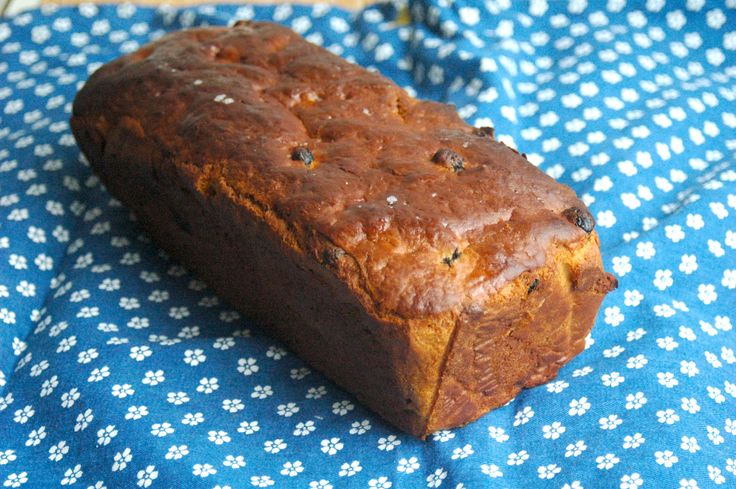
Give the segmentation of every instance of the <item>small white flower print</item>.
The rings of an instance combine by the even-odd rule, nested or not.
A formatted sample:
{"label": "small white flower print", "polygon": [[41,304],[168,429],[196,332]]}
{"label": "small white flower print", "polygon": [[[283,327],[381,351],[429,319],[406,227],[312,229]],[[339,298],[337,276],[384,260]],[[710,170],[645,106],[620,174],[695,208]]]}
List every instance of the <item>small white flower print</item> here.
{"label": "small white flower print", "polygon": [[506,442],[509,438],[509,435],[505,433],[504,429],[492,426],[488,426],[488,433],[491,438],[500,443]]}
{"label": "small white flower print", "polygon": [[571,385],[563,380],[557,380],[546,385],[547,392],[552,392],[558,394],[566,389]]}
{"label": "small white flower print", "polygon": [[723,273],[721,284],[724,287],[728,289],[736,289],[736,269],[726,269]]}
{"label": "small white flower print", "polygon": [[645,405],[648,401],[643,392],[638,392],[633,394],[628,394],[626,397],[626,401],[625,408],[628,410],[635,410],[639,409]]}
{"label": "small white flower print", "polygon": [[77,339],[75,335],[74,335],[64,338],[60,341],[56,351],[58,353],[69,351],[72,348],[77,345]]}
{"label": "small white flower print", "polygon": [[675,377],[673,373],[669,372],[658,372],[657,375],[658,383],[663,386],[667,388],[671,388],[676,386],[680,383]]}
{"label": "small white flower print", "polygon": [[514,419],[513,426],[519,426],[525,424],[531,420],[534,416],[534,411],[529,406],[525,406],[521,411],[517,411]]}
{"label": "small white flower print", "polygon": [[119,305],[122,309],[126,310],[130,310],[135,309],[140,307],[140,303],[136,298],[122,297],[119,301]]}
{"label": "small white flower print", "polygon": [[401,442],[396,435],[388,435],[387,437],[383,437],[379,438],[377,446],[379,450],[386,451],[390,451],[394,449],[401,444]]}
{"label": "small white flower print", "polygon": [[550,465],[542,466],[538,467],[537,474],[540,479],[550,479],[554,478],[557,474],[561,472],[561,468],[555,464],[548,464]]}
{"label": "small white flower print", "polygon": [[621,460],[613,454],[609,453],[598,457],[596,459],[597,468],[603,470],[608,470],[614,467]]}
{"label": "small white flower print", "polygon": [[341,477],[350,477],[355,475],[359,472],[362,471],[362,467],[359,461],[353,461],[349,463],[343,463],[340,468],[338,475]]}
{"label": "small white flower print", "polygon": [[230,310],[226,310],[228,311],[222,311],[219,316],[219,319],[224,322],[229,323],[237,320],[241,317],[239,313],[236,311]]}
{"label": "small white flower print", "polygon": [[204,415],[200,412],[193,413],[186,413],[180,423],[190,426],[196,426],[200,424],[205,421]]}
{"label": "small white flower print", "polygon": [[109,425],[103,429],[98,430],[97,435],[97,444],[101,446],[105,446],[109,444],[114,437],[117,436],[118,432],[114,425]]}
{"label": "small white flower print", "polygon": [[661,270],[662,269],[655,271],[655,277],[653,281],[654,286],[658,289],[662,291],[672,286],[674,282],[672,276],[672,271],[667,269]]}
{"label": "small white flower print", "polygon": [[189,308],[182,306],[180,307],[171,307],[169,310],[169,317],[176,319],[182,319],[187,317],[190,315]]}
{"label": "small white flower print", "polygon": [[0,451],[0,465],[6,465],[11,462],[16,460],[17,456],[14,450],[10,449],[7,449],[3,451]]}
{"label": "small white flower print", "polygon": [[210,378],[204,378],[200,379],[199,384],[196,389],[199,393],[210,394],[215,391],[219,389],[218,379],[214,377]]}
{"label": "small white flower print", "polygon": [[616,415],[610,415],[599,419],[599,425],[601,429],[606,430],[614,430],[624,422]]}
{"label": "small white flower print", "polygon": [[290,417],[299,412],[300,408],[295,403],[291,402],[290,403],[278,405],[276,411],[278,415],[286,417]]}
{"label": "small white flower print", "polygon": [[708,439],[715,445],[720,445],[725,441],[724,437],[720,434],[720,430],[707,424],[706,428],[707,434]]}
{"label": "small white flower print", "polygon": [[644,367],[650,361],[645,356],[640,353],[637,356],[629,358],[626,362],[626,367],[633,369],[639,369]]}
{"label": "small white flower print", "polygon": [[77,416],[75,425],[74,430],[76,432],[82,431],[87,428],[89,424],[94,418],[93,413],[91,409],[87,409],[87,410]]}
{"label": "small white flower print", "polygon": [[25,444],[28,447],[34,447],[40,445],[42,441],[47,435],[45,426],[42,426],[37,429],[33,430],[28,434],[28,438]]}
{"label": "small white flower print", "polygon": [[151,356],[153,352],[148,346],[135,346],[130,348],[130,358],[136,361],[142,361]]}
{"label": "small white flower print", "polygon": [[16,488],[20,487],[28,481],[28,473],[24,471],[16,474],[15,472],[9,474],[3,484],[4,487]]}
{"label": "small white flower print", "polygon": [[328,455],[335,455],[339,451],[343,449],[344,445],[339,438],[334,437],[330,439],[325,439],[320,442],[321,446],[321,451]]}
{"label": "small white flower print", "polygon": [[96,348],[90,348],[79,353],[78,355],[77,362],[81,364],[86,364],[91,362],[100,356]]}
{"label": "small white flower print", "polygon": [[132,318],[127,322],[127,327],[137,330],[142,329],[148,328],[150,324],[148,318],[136,316]]}
{"label": "small white flower print", "polygon": [[722,474],[720,468],[711,465],[707,465],[707,468],[709,477],[715,484],[720,485],[724,483],[726,479]]}
{"label": "small white flower print", "polygon": [[301,461],[290,462],[288,461],[284,463],[280,472],[283,476],[293,477],[297,476],[299,473],[303,472],[304,468]]}
{"label": "small white flower print", "polygon": [[370,479],[368,486],[371,489],[390,489],[393,484],[386,476],[381,476],[376,479]]}
{"label": "small white flower print", "polygon": [[581,416],[587,413],[590,408],[590,404],[587,397],[582,397],[579,399],[573,399],[570,403],[570,409],[567,413],[571,416]]}
{"label": "small white flower print", "polygon": [[665,468],[669,468],[679,461],[679,458],[675,455],[674,455],[672,451],[668,450],[662,451],[655,451],[655,459],[658,464],[664,466]]}
{"label": "small white flower print", "polygon": [[72,468],[67,469],[64,473],[64,476],[60,483],[62,485],[71,485],[77,482],[83,475],[83,471],[79,463]]}
{"label": "small white flower print", "polygon": [[130,384],[116,384],[112,386],[111,392],[113,396],[122,399],[134,395],[135,391]]}
{"label": "small white flower print", "polygon": [[[306,436],[312,433],[316,428],[314,422],[310,420],[311,421],[301,422],[297,423],[293,432],[293,436]],[[352,428],[351,431],[352,434]]]}
{"label": "small white flower print", "polygon": [[723,404],[726,400],[725,396],[722,393],[720,389],[712,386],[706,386],[709,398],[710,398],[717,404]]}
{"label": "small white flower print", "polygon": [[543,426],[542,431],[545,439],[550,439],[555,440],[559,438],[567,429],[559,422],[556,421],[551,424]]}
{"label": "small white flower print", "polygon": [[433,473],[426,477],[427,487],[436,488],[440,486],[447,476],[447,471],[442,468],[437,468]]}
{"label": "small white flower print", "polygon": [[173,434],[175,430],[171,425],[171,424],[167,422],[161,423],[156,423],[151,426],[151,434],[157,437],[164,437],[168,435]]}
{"label": "small white flower print", "polygon": [[279,360],[285,356],[286,356],[287,352],[285,349],[278,347],[274,346],[270,346],[266,352],[266,356],[274,360]]}
{"label": "small white flower print", "polygon": [[21,280],[16,287],[16,291],[25,297],[31,297],[36,295],[36,286],[33,284],[25,280]]}
{"label": "small white flower print", "polygon": [[228,443],[232,440],[228,433],[222,430],[213,430],[208,432],[208,440],[216,444],[216,445],[220,445],[224,443]]}
{"label": "small white flower print", "polygon": [[404,458],[400,459],[397,466],[397,471],[406,474],[411,474],[415,472],[415,471],[419,469],[420,465],[417,458],[412,456],[408,459]]}
{"label": "small white flower print", "polygon": [[[323,397],[327,394],[327,390],[325,386],[319,386],[317,387],[311,387],[307,390],[307,394],[304,396],[308,399],[319,399]],[[344,409],[340,408],[336,414],[339,414]]]}
{"label": "small white flower print", "polygon": [[566,448],[565,457],[576,457],[582,454],[587,448],[587,446],[583,440],[579,440],[574,443],[568,444]]}
{"label": "small white flower print", "polygon": [[657,414],[658,422],[666,424],[674,424],[680,420],[680,418],[673,409],[667,408],[669,409],[657,411],[656,416]]}
{"label": "small white flower print", "polygon": [[332,413],[338,415],[343,416],[354,409],[354,405],[350,401],[344,400],[337,402],[333,403],[332,408]]}
{"label": "small white flower print", "polygon": [[247,376],[253,375],[259,371],[259,367],[255,358],[242,358],[238,360],[238,365],[237,370],[244,375]]}
{"label": "small white flower print", "polygon": [[114,472],[124,470],[133,458],[130,448],[125,448],[122,452],[118,452],[114,454],[113,460],[112,471]]}
{"label": "small white flower print", "polygon": [[715,286],[712,284],[699,284],[698,287],[698,299],[706,305],[715,302],[718,297],[718,295],[715,290]]}
{"label": "small white flower print", "polygon": [[601,377],[602,384],[607,387],[616,387],[623,383],[626,379],[618,372],[610,372],[612,373],[603,374]]}
{"label": "small white flower print", "polygon": [[522,450],[518,452],[513,452],[508,455],[507,460],[507,465],[516,466],[521,465],[529,459],[529,455],[526,450]]}
{"label": "small white flower print", "polygon": [[471,445],[467,444],[462,447],[455,448],[451,457],[451,459],[455,460],[460,459],[464,459],[471,455],[475,453]]}
{"label": "small white flower print", "polygon": [[700,411],[700,406],[695,398],[681,398],[681,406],[683,410],[691,414],[694,414]]}
{"label": "small white flower print", "polygon": [[35,413],[35,411],[31,405],[28,405],[23,408],[15,411],[13,419],[16,423],[25,424]]}
{"label": "small white flower print", "polygon": [[680,446],[682,450],[692,453],[695,453],[700,450],[700,446],[695,437],[681,436],[681,444]]}
{"label": "small white flower print", "polygon": [[274,440],[269,440],[264,443],[264,450],[268,453],[275,454],[287,448],[287,444],[281,439],[276,439]]}
{"label": "small white flower print", "polygon": [[163,370],[157,370],[155,371],[147,371],[144,377],[141,382],[146,385],[155,386],[165,381],[165,378]]}
{"label": "small white flower print", "polygon": [[[51,446],[48,452],[49,454],[49,460],[56,462],[60,461],[69,451],[69,446],[65,441],[61,441]],[[1,459],[0,461],[0,465],[2,465]],[[2,455],[0,452],[0,457]]]}
{"label": "small white flower print", "polygon": [[[168,392],[167,395],[167,402],[176,405],[180,405],[190,401],[190,397],[184,392]],[[201,386],[201,380],[200,383]]]}
{"label": "small white flower print", "polygon": [[503,476],[503,473],[497,465],[493,464],[481,464],[481,472],[491,478],[498,478]]}
{"label": "small white flower print", "polygon": [[192,474],[199,477],[204,478],[208,477],[218,472],[212,465],[207,463],[203,464],[193,464],[192,470]]}
{"label": "small white flower print", "polygon": [[154,465],[148,465],[145,469],[139,470],[137,474],[137,485],[140,487],[146,488],[150,487],[153,482],[158,476],[158,471],[156,471]]}
{"label": "small white flower print", "polygon": [[111,278],[106,278],[99,284],[99,289],[105,291],[109,291],[107,292],[118,290],[120,289],[120,280]]}
{"label": "small white flower print", "polygon": [[666,351],[672,351],[678,347],[679,343],[672,338],[668,336],[669,337],[659,338],[656,340],[658,347]]}
{"label": "small white flower print", "polygon": [[637,489],[642,486],[644,481],[638,473],[633,473],[631,474],[627,474],[621,477],[620,482],[621,480],[620,489]]}
{"label": "small white flower print", "polygon": [[167,451],[165,458],[168,460],[178,460],[189,454],[189,450],[187,445],[172,445]]}
{"label": "small white flower print", "polygon": [[220,337],[222,338],[217,338],[213,344],[213,348],[224,351],[228,350],[234,346],[235,346],[235,342],[234,338],[230,337]]}
{"label": "small white flower print", "polygon": [[275,482],[268,476],[251,476],[250,481],[253,486],[261,488],[266,487],[273,486]]}
{"label": "small white flower print", "polygon": [[243,421],[238,428],[238,433],[243,433],[247,435],[251,435],[256,432],[262,428],[258,425],[258,421]]}
{"label": "small white flower print", "polygon": [[225,399],[222,403],[222,408],[226,411],[230,413],[236,413],[244,409],[245,407],[244,403],[239,399]]}
{"label": "small white flower print", "polygon": [[193,350],[189,349],[184,352],[184,363],[193,367],[205,362],[207,358],[202,349],[195,349]]}
{"label": "small white flower print", "polygon": [[454,438],[455,436],[456,435],[452,432],[448,430],[441,430],[437,432],[436,432],[432,435],[432,439],[435,441],[442,442],[446,442]]}
{"label": "small white flower print", "polygon": [[235,470],[242,468],[246,465],[245,458],[241,455],[235,456],[231,455],[227,455],[222,464]]}
{"label": "small white flower print", "polygon": [[632,266],[630,262],[630,258],[627,256],[622,256],[618,257],[614,257],[612,260],[612,266],[613,270],[618,276],[623,277],[632,270]]}
{"label": "small white flower print", "polygon": [[[726,418],[725,425],[725,431],[730,434],[736,436],[736,420],[730,419],[731,418]],[[736,396],[736,395],[732,394],[735,398]],[[2,452],[0,452],[1,456]]]}
{"label": "small white flower print", "polygon": [[15,324],[16,320],[16,317],[15,312],[9,310],[5,308],[0,308],[0,321],[1,321],[6,324]]}
{"label": "small white flower print", "polygon": [[351,428],[349,431],[350,434],[355,435],[360,435],[364,434],[372,428],[370,421],[365,419],[361,421],[356,421],[351,424]]}
{"label": "small white flower print", "polygon": [[645,442],[645,438],[639,433],[635,433],[634,435],[628,435],[624,437],[624,441],[623,445],[622,445],[624,449],[634,449],[639,447]]}

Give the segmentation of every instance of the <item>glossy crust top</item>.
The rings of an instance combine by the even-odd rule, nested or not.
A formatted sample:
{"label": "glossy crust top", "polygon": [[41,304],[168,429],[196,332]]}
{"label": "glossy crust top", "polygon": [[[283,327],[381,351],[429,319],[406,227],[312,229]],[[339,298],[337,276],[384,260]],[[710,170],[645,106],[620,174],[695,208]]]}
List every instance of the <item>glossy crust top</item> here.
{"label": "glossy crust top", "polygon": [[225,182],[235,195],[248,202],[248,211],[261,214],[288,245],[335,269],[372,313],[379,316],[415,319],[441,314],[455,315],[485,301],[487,297],[525,271],[543,266],[549,245],[580,242],[593,227],[592,217],[568,187],[560,185],[525,160],[520,154],[461,121],[453,106],[413,99],[392,82],[309,43],[285,27],[269,23],[244,23],[232,28],[208,28],[177,32],[101,68],[91,77],[76,100],[73,114],[83,117],[100,114],[99,107],[106,107],[96,124],[101,134],[122,123],[156,141],[163,155],[176,155],[176,161],[201,175],[198,184],[203,193],[214,182]]}

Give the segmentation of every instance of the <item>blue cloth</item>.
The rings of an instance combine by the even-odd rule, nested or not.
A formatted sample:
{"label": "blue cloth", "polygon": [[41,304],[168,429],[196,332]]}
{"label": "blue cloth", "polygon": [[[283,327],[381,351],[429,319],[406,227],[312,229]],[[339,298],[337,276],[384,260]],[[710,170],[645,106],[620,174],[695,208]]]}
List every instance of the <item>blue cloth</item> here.
{"label": "blue cloth", "polygon": [[[634,6],[620,0],[606,2],[417,0],[403,10],[399,4],[370,7],[357,14],[323,6],[206,6],[181,10],[120,7],[41,8],[0,23],[0,477],[3,487],[304,488],[655,488],[736,487],[736,336],[733,327],[736,304],[736,2],[651,0]],[[75,91],[97,66],[170,30],[197,25],[230,23],[237,18],[274,19],[357,63],[376,68],[418,96],[452,102],[470,123],[496,126],[499,137],[528,153],[530,161],[579,192],[597,218],[605,265],[620,279],[620,288],[606,298],[586,349],[549,384],[521,393],[515,400],[465,428],[440,432],[424,443],[394,430],[227,306],[202,283],[152,245],[125,210],[105,192],[84,161],[69,131],[68,118]]]}

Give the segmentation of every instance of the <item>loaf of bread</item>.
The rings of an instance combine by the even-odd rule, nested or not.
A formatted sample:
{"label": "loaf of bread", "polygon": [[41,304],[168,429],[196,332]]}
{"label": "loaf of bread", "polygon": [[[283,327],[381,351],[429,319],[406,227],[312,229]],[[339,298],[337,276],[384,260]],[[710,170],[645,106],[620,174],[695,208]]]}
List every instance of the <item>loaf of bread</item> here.
{"label": "loaf of bread", "polygon": [[112,195],[127,205],[158,244],[208,282],[217,293],[394,426],[420,437],[440,429],[460,426],[511,400],[522,389],[551,380],[561,366],[581,351],[604,295],[616,287],[615,278],[604,272],[592,216],[572,190],[545,175],[514,150],[494,140],[492,129],[468,127],[450,105],[414,99],[388,79],[348,62],[306,41],[287,28],[270,23],[240,22],[231,28],[202,28],[176,32],[102,67],[90,77],[75,99],[71,124],[79,146]]}

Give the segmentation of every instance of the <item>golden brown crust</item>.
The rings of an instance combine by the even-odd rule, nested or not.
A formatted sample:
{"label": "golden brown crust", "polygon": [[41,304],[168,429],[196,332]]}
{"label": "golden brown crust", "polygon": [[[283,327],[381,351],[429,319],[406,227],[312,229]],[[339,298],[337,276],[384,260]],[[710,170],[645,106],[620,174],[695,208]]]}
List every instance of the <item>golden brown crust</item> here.
{"label": "golden brown crust", "polygon": [[[513,396],[518,389],[552,377],[561,364],[578,352],[600,302],[612,285],[602,269],[592,217],[571,190],[541,173],[516,152],[462,122],[451,106],[414,100],[393,83],[311,45],[286,28],[267,23],[243,23],[234,28],[209,28],[177,32],[99,69],[76,97],[71,125],[82,149],[111,192],[136,212],[142,224],[160,244],[208,280],[219,293],[253,317],[263,321],[292,348],[397,426],[421,437],[434,429],[466,423]],[[517,369],[504,369],[490,360],[496,347],[537,352],[522,356]],[[469,349],[477,349],[473,373],[457,374],[454,364]],[[510,325],[530,336],[526,343],[494,335]],[[448,405],[450,398],[472,406],[459,411]],[[533,322],[552,335],[540,341]],[[549,302],[569,304],[551,310]],[[561,265],[574,272],[558,275]],[[550,295],[551,301],[526,299]]]}

